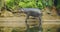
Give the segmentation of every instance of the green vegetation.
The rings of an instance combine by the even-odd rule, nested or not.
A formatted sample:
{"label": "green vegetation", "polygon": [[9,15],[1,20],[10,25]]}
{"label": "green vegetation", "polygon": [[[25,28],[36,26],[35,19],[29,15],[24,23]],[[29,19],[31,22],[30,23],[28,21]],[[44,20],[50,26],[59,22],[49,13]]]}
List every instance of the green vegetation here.
{"label": "green vegetation", "polygon": [[[53,4],[53,0],[5,0],[6,2],[5,3],[7,7],[8,5],[8,8],[12,8],[12,9],[16,8],[16,6],[20,7],[21,8],[40,8],[41,9],[45,7],[46,6],[50,6],[51,8]],[[2,0],[0,0],[0,4],[1,4],[0,6],[0,7],[3,6],[3,4],[4,1]],[[59,3],[60,0],[58,0],[58,1],[57,5],[58,3],[57,8],[60,8],[60,1]]]}
{"label": "green vegetation", "polygon": [[57,9],[60,9],[60,0],[58,0],[57,7]]}
{"label": "green vegetation", "polygon": [[9,8],[13,8],[13,9],[17,6],[21,8],[43,8],[42,1],[43,0],[36,0],[38,1],[34,0],[6,0],[6,4]]}

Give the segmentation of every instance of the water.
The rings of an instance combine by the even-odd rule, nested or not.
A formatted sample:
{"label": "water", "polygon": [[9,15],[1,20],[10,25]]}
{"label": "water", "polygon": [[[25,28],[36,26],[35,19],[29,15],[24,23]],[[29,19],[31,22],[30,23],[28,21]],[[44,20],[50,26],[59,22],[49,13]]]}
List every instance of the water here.
{"label": "water", "polygon": [[[34,28],[30,28],[28,32],[38,32],[39,31],[38,27],[32,27]],[[28,30],[22,31],[18,30],[20,29],[15,30],[17,29],[13,29],[12,32],[26,32]]]}

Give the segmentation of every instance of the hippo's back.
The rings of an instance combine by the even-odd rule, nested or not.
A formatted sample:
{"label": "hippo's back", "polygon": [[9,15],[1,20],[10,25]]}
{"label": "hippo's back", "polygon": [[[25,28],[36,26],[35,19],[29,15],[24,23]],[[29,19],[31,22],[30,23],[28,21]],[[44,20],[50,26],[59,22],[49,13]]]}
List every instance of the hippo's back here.
{"label": "hippo's back", "polygon": [[23,8],[24,12],[28,12],[33,11],[31,12],[41,13],[41,10],[37,8]]}

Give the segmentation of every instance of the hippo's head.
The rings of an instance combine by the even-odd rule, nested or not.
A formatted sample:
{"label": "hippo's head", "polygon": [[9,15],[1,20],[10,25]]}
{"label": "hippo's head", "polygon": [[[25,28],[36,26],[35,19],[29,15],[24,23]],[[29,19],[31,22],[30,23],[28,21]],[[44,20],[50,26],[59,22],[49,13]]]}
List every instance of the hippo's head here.
{"label": "hippo's head", "polygon": [[20,7],[19,12],[23,12],[25,11],[21,8]]}

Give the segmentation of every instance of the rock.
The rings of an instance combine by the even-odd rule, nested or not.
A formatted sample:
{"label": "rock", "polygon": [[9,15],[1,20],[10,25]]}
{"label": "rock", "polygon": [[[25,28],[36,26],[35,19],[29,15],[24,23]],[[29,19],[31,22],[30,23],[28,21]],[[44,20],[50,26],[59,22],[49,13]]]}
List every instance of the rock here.
{"label": "rock", "polygon": [[1,16],[5,17],[9,17],[13,16],[12,12],[6,11],[2,11],[1,14]]}

